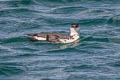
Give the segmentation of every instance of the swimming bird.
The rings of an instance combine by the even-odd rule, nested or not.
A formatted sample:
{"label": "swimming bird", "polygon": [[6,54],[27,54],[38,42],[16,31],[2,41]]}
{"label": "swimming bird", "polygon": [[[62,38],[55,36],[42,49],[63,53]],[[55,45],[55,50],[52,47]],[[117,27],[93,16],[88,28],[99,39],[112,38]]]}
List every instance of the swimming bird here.
{"label": "swimming bird", "polygon": [[80,37],[78,31],[79,27],[78,24],[74,24],[76,23],[72,24],[71,23],[70,32],[68,34],[64,34],[56,32],[44,32],[32,34],[28,34],[28,36],[32,39],[39,41],[45,41],[53,43],[71,43],[79,39]]}

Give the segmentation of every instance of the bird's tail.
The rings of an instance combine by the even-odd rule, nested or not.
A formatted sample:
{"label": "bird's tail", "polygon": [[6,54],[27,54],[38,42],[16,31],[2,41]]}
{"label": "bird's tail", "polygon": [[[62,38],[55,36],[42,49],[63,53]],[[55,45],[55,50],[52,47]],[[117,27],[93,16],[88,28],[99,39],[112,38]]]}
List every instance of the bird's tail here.
{"label": "bird's tail", "polygon": [[32,42],[37,42],[39,40],[34,39],[34,35],[32,34],[25,34],[26,37]]}

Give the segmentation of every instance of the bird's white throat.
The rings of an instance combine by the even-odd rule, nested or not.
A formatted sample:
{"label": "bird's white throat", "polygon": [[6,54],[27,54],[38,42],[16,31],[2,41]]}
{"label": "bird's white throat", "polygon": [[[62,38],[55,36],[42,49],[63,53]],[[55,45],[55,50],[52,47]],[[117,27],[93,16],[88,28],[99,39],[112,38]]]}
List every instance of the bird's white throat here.
{"label": "bird's white throat", "polygon": [[79,34],[75,28],[70,28],[70,36],[78,35],[79,37]]}
{"label": "bird's white throat", "polygon": [[79,34],[77,29],[73,28],[70,28],[70,36],[74,37],[73,38],[73,42],[74,41],[80,38]]}

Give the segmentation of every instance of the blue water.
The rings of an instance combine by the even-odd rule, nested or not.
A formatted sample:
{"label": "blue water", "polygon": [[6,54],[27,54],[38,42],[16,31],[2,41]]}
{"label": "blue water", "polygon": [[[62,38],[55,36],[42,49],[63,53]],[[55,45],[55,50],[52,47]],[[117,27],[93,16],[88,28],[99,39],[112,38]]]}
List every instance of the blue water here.
{"label": "blue water", "polygon": [[[0,80],[120,80],[120,0],[64,0],[0,0]],[[81,38],[80,41],[75,42],[71,44],[53,44],[37,42],[31,42],[25,35],[25,34],[41,32],[53,32],[51,31],[65,33],[69,32],[70,24],[72,23],[78,23],[80,26],[80,34]]]}

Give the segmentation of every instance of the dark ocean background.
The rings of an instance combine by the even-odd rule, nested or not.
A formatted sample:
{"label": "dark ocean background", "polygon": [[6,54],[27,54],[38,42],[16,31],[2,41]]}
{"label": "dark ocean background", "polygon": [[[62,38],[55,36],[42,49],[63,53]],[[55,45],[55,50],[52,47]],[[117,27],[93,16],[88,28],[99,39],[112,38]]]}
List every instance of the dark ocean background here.
{"label": "dark ocean background", "polygon": [[[0,0],[0,80],[120,80],[120,0]],[[69,33],[70,23],[78,23],[80,27],[80,35],[81,37],[80,41],[75,42],[70,44],[53,44],[37,42],[31,42],[25,35],[30,33],[49,32],[53,32]]]}

